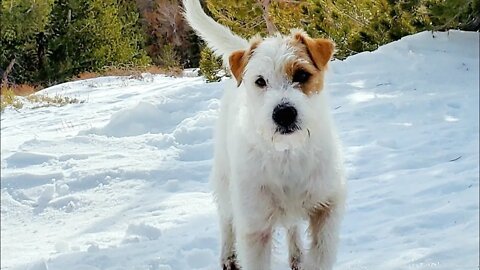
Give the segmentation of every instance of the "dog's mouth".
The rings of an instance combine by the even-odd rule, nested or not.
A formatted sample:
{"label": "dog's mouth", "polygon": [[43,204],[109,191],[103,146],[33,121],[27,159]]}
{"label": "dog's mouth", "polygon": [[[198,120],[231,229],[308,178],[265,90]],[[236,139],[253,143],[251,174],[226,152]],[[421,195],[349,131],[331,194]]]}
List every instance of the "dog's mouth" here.
{"label": "dog's mouth", "polygon": [[287,127],[285,127],[277,126],[275,133],[278,133],[282,135],[288,135],[302,129],[297,125],[295,124]]}
{"label": "dog's mouth", "polygon": [[303,129],[296,125],[291,127],[285,128],[277,128],[271,139],[273,143],[274,148],[279,151],[292,150],[298,148],[304,147],[307,140],[311,137],[310,130],[307,128]]}

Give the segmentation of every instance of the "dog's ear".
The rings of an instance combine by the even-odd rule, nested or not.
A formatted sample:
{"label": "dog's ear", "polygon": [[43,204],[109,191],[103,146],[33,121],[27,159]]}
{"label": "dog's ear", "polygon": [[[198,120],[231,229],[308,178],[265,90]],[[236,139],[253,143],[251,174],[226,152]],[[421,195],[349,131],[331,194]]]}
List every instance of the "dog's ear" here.
{"label": "dog's ear", "polygon": [[246,53],[247,52],[243,50],[239,50],[232,53],[229,58],[229,63],[230,69],[234,77],[236,78],[238,87],[241,84],[242,80],[243,72],[247,62],[245,59]]}
{"label": "dog's ear", "polygon": [[328,63],[333,55],[335,49],[335,45],[331,40],[319,38],[317,39],[313,39],[309,37],[302,33],[296,33],[294,38],[306,45],[309,54],[317,68],[325,67]]}

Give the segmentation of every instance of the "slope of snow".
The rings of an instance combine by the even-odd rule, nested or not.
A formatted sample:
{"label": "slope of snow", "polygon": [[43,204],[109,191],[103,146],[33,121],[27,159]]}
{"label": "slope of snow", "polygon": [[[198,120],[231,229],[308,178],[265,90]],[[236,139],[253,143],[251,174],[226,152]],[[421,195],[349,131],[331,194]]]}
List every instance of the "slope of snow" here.
{"label": "slope of snow", "polygon": [[[86,103],[16,111],[8,108],[1,116],[1,269],[58,270],[133,269],[148,270],[218,269],[218,224],[208,182],[212,153],[212,131],[222,91],[222,83],[205,84],[200,77],[172,78],[144,74],[142,79],[107,77],[67,83],[43,90],[50,95],[60,94],[81,99]],[[451,31],[447,33],[420,33],[365,53],[332,63],[326,89],[331,95],[331,105],[344,147],[349,188],[348,207],[341,232],[341,242],[336,269],[479,269],[479,33]],[[280,229],[275,244],[275,269],[287,269],[285,241]]]}

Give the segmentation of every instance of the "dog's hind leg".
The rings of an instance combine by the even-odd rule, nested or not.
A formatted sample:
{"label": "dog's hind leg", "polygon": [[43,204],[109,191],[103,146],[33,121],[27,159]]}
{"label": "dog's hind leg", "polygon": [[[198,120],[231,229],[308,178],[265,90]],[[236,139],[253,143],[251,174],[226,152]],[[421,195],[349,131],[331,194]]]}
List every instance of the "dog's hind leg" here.
{"label": "dog's hind leg", "polygon": [[302,261],[301,241],[301,240],[298,233],[298,229],[296,225],[295,225],[288,228],[287,233],[288,246],[289,254],[289,260],[290,268],[293,270],[301,270],[300,266]]}
{"label": "dog's hind leg", "polygon": [[[221,252],[220,259],[221,269],[226,270],[238,270],[235,248],[235,237],[233,223],[233,217],[229,189],[229,183],[228,179],[223,172],[217,169],[224,167],[216,165],[214,169],[211,180],[215,191],[214,193],[220,220],[221,242]],[[220,162],[217,158],[215,161]]]}

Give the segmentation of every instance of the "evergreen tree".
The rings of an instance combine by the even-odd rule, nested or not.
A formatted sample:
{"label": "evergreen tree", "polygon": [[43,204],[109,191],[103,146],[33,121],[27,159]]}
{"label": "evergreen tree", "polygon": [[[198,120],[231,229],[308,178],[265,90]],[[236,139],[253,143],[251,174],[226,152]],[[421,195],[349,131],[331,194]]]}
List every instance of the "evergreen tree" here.
{"label": "evergreen tree", "polygon": [[0,10],[0,69],[5,69],[14,58],[15,64],[10,75],[10,81],[15,83],[22,82],[32,82],[38,80],[38,71],[44,69],[46,53],[45,31],[49,22],[48,16],[51,11],[53,0],[2,0]]}
{"label": "evergreen tree", "polygon": [[56,0],[51,16],[51,22],[49,34],[49,46],[50,50],[49,57],[50,62],[49,79],[61,80],[83,71],[96,71],[106,66],[139,65],[145,65],[150,62],[143,49],[143,37],[140,31],[138,14],[135,10],[135,3],[130,1],[104,0]]}

